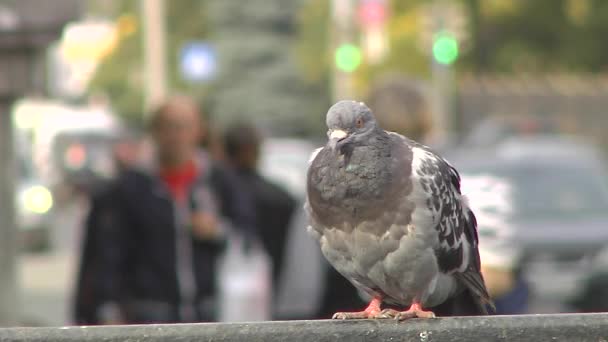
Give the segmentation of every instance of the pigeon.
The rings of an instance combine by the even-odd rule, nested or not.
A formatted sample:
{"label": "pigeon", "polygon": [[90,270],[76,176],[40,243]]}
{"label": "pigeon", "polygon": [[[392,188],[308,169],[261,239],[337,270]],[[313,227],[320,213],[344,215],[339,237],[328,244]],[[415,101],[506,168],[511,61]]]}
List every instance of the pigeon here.
{"label": "pigeon", "polygon": [[[305,208],[310,222],[308,230],[319,242],[323,254],[332,266],[356,287],[370,296],[371,300],[367,308],[359,312],[337,312],[333,319],[432,318],[438,316],[471,315],[485,315],[493,306],[481,273],[476,219],[460,189],[460,175],[454,167],[428,147],[399,134],[383,130],[377,123],[371,110],[362,102],[343,100],[333,105],[327,112],[328,143],[313,153],[308,167]],[[409,309],[400,312],[392,307]],[[382,304],[393,306],[382,310]]]}

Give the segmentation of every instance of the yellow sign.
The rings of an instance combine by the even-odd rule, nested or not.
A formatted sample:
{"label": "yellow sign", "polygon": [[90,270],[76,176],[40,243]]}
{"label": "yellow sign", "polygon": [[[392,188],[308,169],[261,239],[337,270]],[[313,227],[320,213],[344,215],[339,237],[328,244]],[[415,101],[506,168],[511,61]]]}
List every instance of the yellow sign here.
{"label": "yellow sign", "polygon": [[70,62],[97,62],[112,53],[116,47],[120,39],[133,34],[137,28],[135,16],[127,14],[118,18],[116,22],[106,21],[91,21],[79,22],[68,24],[64,30],[60,46],[60,50],[63,56]]}
{"label": "yellow sign", "polygon": [[136,17],[132,14],[124,14],[119,17],[116,22],[116,29],[120,38],[124,38],[129,36],[133,34],[137,31],[137,21]]}

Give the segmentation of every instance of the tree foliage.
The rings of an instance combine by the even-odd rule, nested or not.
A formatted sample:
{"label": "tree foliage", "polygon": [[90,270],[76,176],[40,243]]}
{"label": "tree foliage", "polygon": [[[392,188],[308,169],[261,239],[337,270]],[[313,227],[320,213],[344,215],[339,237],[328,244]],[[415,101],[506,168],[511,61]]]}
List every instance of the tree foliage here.
{"label": "tree foliage", "polygon": [[[107,94],[118,114],[131,121],[140,121],[143,113],[143,86],[146,81],[143,71],[143,63],[141,22],[139,1],[117,1],[117,6],[98,14],[106,16],[116,20],[121,16],[130,15],[136,19],[136,29],[133,34],[120,39],[114,52],[102,61],[90,85],[90,90]],[[178,72],[179,52],[181,48],[187,41],[205,39],[208,29],[204,11],[203,2],[194,0],[181,0],[179,1],[165,1],[167,18],[166,26],[167,30],[167,57],[168,86],[171,92],[189,93],[198,98],[202,97],[207,91],[207,87],[189,84],[182,80]],[[92,6],[91,11],[100,11],[97,7]]]}
{"label": "tree foliage", "polygon": [[[322,129],[318,125],[329,102],[329,87],[333,57],[329,33],[331,28],[329,2],[325,0],[260,0],[238,1],[214,0],[167,1],[168,57],[169,85],[171,90],[193,94],[203,102],[222,123],[243,117],[254,118],[260,125],[276,131],[288,127],[297,127],[300,133],[316,132]],[[602,43],[608,32],[608,1],[598,0],[444,0],[462,3],[466,10],[469,44],[455,64],[456,70],[479,72],[553,72],[557,71],[590,72],[604,71],[608,62],[608,46]],[[358,97],[365,98],[372,83],[388,73],[424,78],[429,77],[430,55],[421,48],[420,39],[423,33],[420,10],[429,1],[419,0],[391,0],[387,28],[390,50],[383,62],[373,66],[365,62],[354,73]],[[132,119],[141,117],[142,87],[146,79],[142,72],[141,29],[122,39],[114,53],[103,61],[91,85],[91,90],[107,92],[119,114]],[[203,39],[214,42],[220,57],[220,77],[210,85],[195,85],[184,82],[178,73],[178,53],[184,42]],[[139,2],[113,1],[118,4],[111,14],[115,18],[122,14],[131,14],[139,19]],[[99,0],[89,0],[94,3],[103,3]]]}
{"label": "tree foliage", "polygon": [[[300,69],[297,60],[300,53],[296,45],[297,38],[309,33],[298,16],[302,2],[298,0],[260,0],[238,1],[212,0],[190,0],[170,1],[165,1],[167,17],[168,85],[171,91],[190,94],[196,97],[221,126],[242,119],[254,121],[260,126],[269,130],[271,134],[307,134],[318,131],[327,103],[327,72],[320,72],[315,75],[307,73],[308,68]],[[128,118],[141,118],[142,98],[142,88],[146,78],[142,72],[141,29],[127,39],[121,40],[113,54],[102,62],[91,85],[91,91],[102,91],[108,94],[118,113]],[[208,84],[191,84],[183,80],[178,72],[179,52],[184,43],[193,40],[206,40],[212,43],[218,53],[219,72],[217,79]],[[138,18],[138,1],[119,1],[120,5],[110,15],[114,17],[130,13]],[[321,33],[328,28],[322,24],[314,34]]]}
{"label": "tree foliage", "polygon": [[260,126],[275,134],[307,134],[318,131],[325,105],[323,89],[323,85],[318,82],[322,75],[318,75],[317,82],[306,82],[307,77],[298,69],[296,60],[297,48],[295,43],[300,31],[296,16],[300,9],[301,2],[297,0],[250,0],[245,2],[210,0],[207,7],[211,24],[213,28],[211,39],[217,48],[220,62],[220,75],[213,88],[212,97],[213,112],[219,122],[224,124],[245,118],[252,119]]}
{"label": "tree foliage", "polygon": [[536,72],[553,72],[557,71],[590,72],[603,71],[607,65],[608,47],[601,43],[608,32],[608,2],[599,0],[494,0],[490,1],[474,0],[466,0],[472,14],[471,19],[475,23],[473,35],[477,37],[473,49],[463,62],[463,68],[484,71],[513,72],[519,71]]}
{"label": "tree foliage", "polygon": [[[468,38],[468,48],[461,51],[461,57],[454,66],[461,71],[492,72],[510,73],[515,72],[596,72],[605,70],[608,63],[608,46],[601,43],[608,32],[608,2],[600,0],[445,0],[444,3],[454,2],[462,4],[465,10],[466,30]],[[382,63],[374,66],[365,63],[355,73],[361,95],[366,93],[368,84],[385,73],[396,73],[425,78],[429,76],[430,58],[428,52],[423,50],[420,41],[425,29],[421,24],[421,7],[428,5],[430,1],[416,0],[403,1],[395,0],[389,2],[390,16],[387,25],[387,32],[390,48],[389,54]],[[302,14],[306,35],[301,36],[303,48],[299,50],[308,74],[318,79],[318,75],[328,72],[327,61],[331,62],[326,36],[318,31],[330,24],[328,15],[319,15],[328,8],[322,4],[327,2],[310,0]]]}

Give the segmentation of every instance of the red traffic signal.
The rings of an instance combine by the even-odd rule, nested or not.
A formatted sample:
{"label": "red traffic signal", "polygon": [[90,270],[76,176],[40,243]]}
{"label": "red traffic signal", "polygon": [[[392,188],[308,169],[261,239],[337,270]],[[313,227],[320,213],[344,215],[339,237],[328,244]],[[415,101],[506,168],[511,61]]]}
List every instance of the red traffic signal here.
{"label": "red traffic signal", "polygon": [[358,9],[358,13],[359,19],[362,25],[378,25],[384,23],[387,17],[387,6],[385,0],[362,0],[360,4]]}

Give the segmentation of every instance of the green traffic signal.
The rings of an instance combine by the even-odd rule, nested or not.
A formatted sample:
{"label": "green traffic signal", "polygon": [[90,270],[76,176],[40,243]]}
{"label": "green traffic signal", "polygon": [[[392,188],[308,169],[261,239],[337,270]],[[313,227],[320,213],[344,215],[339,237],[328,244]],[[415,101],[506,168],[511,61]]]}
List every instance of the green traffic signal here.
{"label": "green traffic signal", "polygon": [[343,44],[338,47],[335,53],[335,59],[336,67],[340,70],[344,72],[352,72],[358,68],[361,63],[362,59],[362,54],[360,48],[352,44]]}
{"label": "green traffic signal", "polygon": [[452,64],[458,58],[459,52],[458,41],[454,37],[447,33],[443,32],[436,35],[434,41],[432,49],[433,56],[438,63],[446,65]]}

